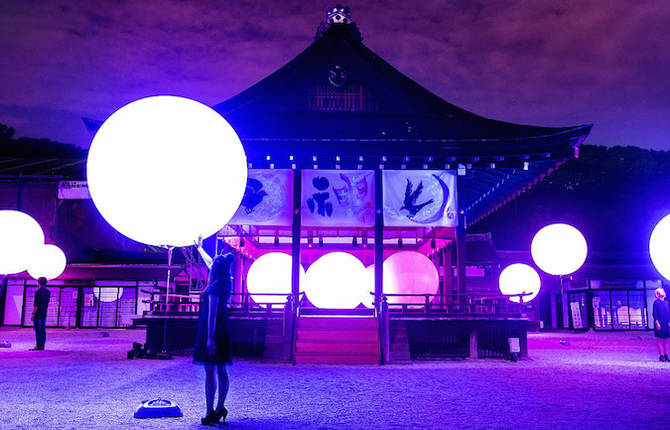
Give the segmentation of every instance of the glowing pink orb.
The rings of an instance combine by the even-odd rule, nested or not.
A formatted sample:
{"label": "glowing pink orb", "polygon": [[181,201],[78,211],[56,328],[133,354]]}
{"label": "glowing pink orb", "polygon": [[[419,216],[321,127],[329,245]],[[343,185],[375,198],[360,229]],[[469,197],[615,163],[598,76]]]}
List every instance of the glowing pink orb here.
{"label": "glowing pink orb", "polygon": [[661,275],[670,281],[670,215],[667,215],[656,225],[651,235],[649,242],[649,249],[652,262]]}
{"label": "glowing pink orb", "polygon": [[[541,281],[537,272],[529,265],[519,263],[515,263],[508,266],[502,271],[499,277],[499,287],[502,294],[510,296],[515,294],[530,293],[532,295],[523,295],[522,300],[525,304],[535,298],[539,292],[541,285]],[[519,296],[513,296],[508,299],[517,303],[521,302]]]}
{"label": "glowing pink orb", "polygon": [[531,248],[531,252],[534,262],[540,269],[549,274],[556,275],[567,275],[572,273],[579,269],[585,261],[587,254],[587,244],[583,235],[574,227],[570,225],[558,223],[545,226],[537,232],[532,241]]}
{"label": "glowing pink orb", "polygon": [[[292,259],[291,255],[280,252],[270,252],[259,257],[251,266],[247,274],[246,283],[247,291],[251,294],[251,298],[261,306],[265,307],[267,303],[278,304],[285,304],[287,301],[287,296],[291,294],[292,290]],[[304,290],[303,285],[303,280],[305,273],[304,269],[300,265],[300,281],[301,291]],[[258,294],[260,293],[283,294],[280,296]]]}
{"label": "glowing pink orb", "polygon": [[36,220],[29,215],[19,211],[11,210],[0,210],[0,274],[15,274],[26,270],[36,250],[44,244],[44,235],[42,229]]}
{"label": "glowing pink orb", "polygon": [[66,257],[62,250],[58,246],[51,244],[43,245],[36,249],[27,269],[30,276],[37,280],[40,277],[44,277],[48,280],[54,279],[62,274],[66,267]]}
{"label": "glowing pink orb", "polygon": [[333,252],[324,255],[310,265],[306,272],[305,279],[305,293],[310,302],[317,308],[350,309],[357,307],[361,302],[361,291],[367,289],[365,267],[361,261],[353,255],[343,252]]}
{"label": "glowing pink orb", "polygon": [[[433,262],[427,256],[415,251],[402,251],[394,254],[387,258],[383,264],[383,287],[384,293],[393,294],[436,294],[439,287],[439,274]],[[425,297],[398,297],[391,296],[387,299],[389,303],[415,303],[420,304],[425,303]]]}

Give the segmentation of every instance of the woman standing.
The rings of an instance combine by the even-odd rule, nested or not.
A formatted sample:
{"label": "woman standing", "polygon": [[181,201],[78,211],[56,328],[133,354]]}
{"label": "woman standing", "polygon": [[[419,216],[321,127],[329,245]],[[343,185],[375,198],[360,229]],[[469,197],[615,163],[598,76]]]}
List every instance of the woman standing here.
{"label": "woman standing", "polygon": [[670,344],[670,308],[668,304],[665,300],[666,295],[664,289],[659,287],[655,291],[656,300],[654,301],[653,308],[654,332],[659,353],[659,361],[666,362],[670,361],[668,355]]}
{"label": "woman standing", "polygon": [[[232,337],[231,326],[227,312],[227,304],[230,297],[232,288],[231,271],[234,259],[233,255],[229,253],[217,256],[213,259],[202,249],[202,238],[198,238],[198,250],[209,270],[208,284],[201,296],[198,326],[194,348],[193,362],[204,365],[206,376],[205,388],[207,415],[200,421],[205,425],[212,425],[224,422],[228,412],[224,405],[229,386],[229,380],[225,365],[232,363]],[[219,395],[216,407],[214,409],[214,401],[217,385],[217,378]]]}

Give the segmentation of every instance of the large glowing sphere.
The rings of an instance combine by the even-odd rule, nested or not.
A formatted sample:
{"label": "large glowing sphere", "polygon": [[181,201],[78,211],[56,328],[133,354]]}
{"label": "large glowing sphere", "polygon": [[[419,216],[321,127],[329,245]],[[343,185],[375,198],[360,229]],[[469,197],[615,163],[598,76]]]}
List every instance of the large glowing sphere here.
{"label": "large glowing sphere", "polygon": [[[384,261],[383,266],[383,288],[385,294],[436,294],[439,287],[439,274],[433,262],[427,256],[415,251],[402,251],[393,254]],[[388,303],[413,303],[420,304],[425,303],[425,297],[408,297],[388,296]]]}
{"label": "large glowing sphere", "polygon": [[[292,259],[291,255],[280,252],[270,252],[259,257],[251,266],[248,271],[246,279],[246,284],[247,290],[251,295],[252,300],[264,307],[266,303],[283,304],[287,302],[287,296],[291,294],[292,290]],[[304,290],[302,283],[305,273],[304,269],[300,265],[300,283],[301,291]],[[279,296],[258,294],[262,293],[283,294]]]}
{"label": "large glowing sphere", "polygon": [[654,265],[661,275],[670,281],[670,215],[667,215],[656,225],[651,235],[649,242],[649,249],[651,258]]}
{"label": "large glowing sphere", "polygon": [[545,272],[554,275],[567,275],[572,273],[579,269],[585,261],[587,254],[587,244],[583,235],[573,226],[559,223],[546,226],[537,232],[532,241],[531,246],[531,254],[536,265]]}
{"label": "large glowing sphere", "polygon": [[13,210],[0,210],[0,274],[15,274],[26,270],[36,250],[44,244],[44,235],[42,229],[35,219],[28,215],[22,212]]}
{"label": "large glowing sphere", "polygon": [[87,178],[91,197],[103,217],[120,233],[139,242],[153,245],[189,246],[199,237],[209,237],[226,224],[239,206],[245,189],[247,174],[246,156],[240,141],[232,127],[216,112],[205,105],[190,99],[171,96],[157,96],[141,99],[124,106],[115,112],[105,121],[96,134],[90,147],[87,165]]}
{"label": "large glowing sphere", "polygon": [[324,255],[311,264],[305,274],[305,293],[310,302],[317,308],[350,309],[357,307],[361,302],[361,292],[367,288],[366,283],[365,265],[353,255],[343,252],[333,252]]}
{"label": "large glowing sphere", "polygon": [[[521,300],[526,303],[535,298],[539,292],[541,285],[541,281],[539,275],[532,267],[525,264],[516,263],[508,266],[502,271],[499,277],[499,287],[502,294],[510,296],[516,294],[530,293],[530,295],[524,295]],[[513,302],[520,303],[520,296],[513,296],[508,298]]]}
{"label": "large glowing sphere", "polygon": [[123,288],[105,287],[95,287],[93,290],[94,294],[100,301],[105,302],[112,302],[120,298],[123,292]]}
{"label": "large glowing sphere", "polygon": [[30,276],[36,279],[40,277],[44,277],[48,280],[54,279],[61,275],[65,269],[66,265],[66,257],[62,250],[58,246],[51,244],[39,246],[32,257],[27,269]]}

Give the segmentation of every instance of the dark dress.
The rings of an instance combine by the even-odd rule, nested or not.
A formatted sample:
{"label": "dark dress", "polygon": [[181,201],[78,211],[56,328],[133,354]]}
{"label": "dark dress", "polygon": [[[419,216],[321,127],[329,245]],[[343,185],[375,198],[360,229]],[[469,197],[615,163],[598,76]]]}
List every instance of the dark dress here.
{"label": "dark dress", "polygon": [[[227,309],[231,283],[229,278],[228,281],[222,280],[210,283],[200,297],[200,315],[198,318],[198,331],[195,337],[195,345],[193,348],[193,363],[229,364],[232,363],[232,332]],[[216,311],[216,327],[214,330],[214,340],[215,350],[213,355],[207,351],[207,321],[209,317],[209,296],[217,296],[219,300],[218,307]]]}
{"label": "dark dress", "polygon": [[[209,283],[201,295],[199,319],[193,355],[193,363],[232,364],[232,332],[231,325],[227,311],[227,304],[231,293],[232,285],[230,271],[232,256],[217,256],[214,261],[210,273]],[[210,296],[216,296],[218,300],[218,306],[216,312],[216,325],[214,336],[215,351],[213,355],[207,351],[207,330]]]}
{"label": "dark dress", "polygon": [[[658,299],[657,298],[653,304],[653,312],[652,314],[654,322],[654,336],[658,338],[670,338],[670,306],[667,301]],[[661,327],[660,331],[657,329],[656,324],[657,320]]]}

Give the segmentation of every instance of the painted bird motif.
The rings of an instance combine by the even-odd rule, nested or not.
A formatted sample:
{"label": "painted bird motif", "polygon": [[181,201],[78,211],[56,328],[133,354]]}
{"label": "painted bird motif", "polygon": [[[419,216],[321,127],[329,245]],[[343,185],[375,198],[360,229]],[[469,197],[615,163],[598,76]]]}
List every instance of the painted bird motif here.
{"label": "painted bird motif", "polygon": [[258,179],[248,178],[244,195],[242,199],[241,204],[244,208],[246,214],[250,214],[254,209],[257,205],[261,203],[263,199],[267,194],[263,189],[262,191],[263,185]]}
{"label": "painted bird motif", "polygon": [[421,180],[415,191],[413,191],[413,185],[409,179],[407,179],[407,182],[403,204],[400,210],[406,210],[410,213],[406,216],[411,219],[424,207],[432,203],[433,203],[433,199],[424,202],[419,204],[416,203],[423,189],[423,184]]}

